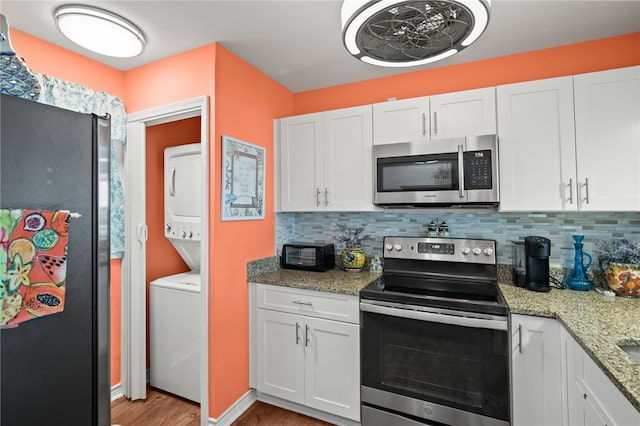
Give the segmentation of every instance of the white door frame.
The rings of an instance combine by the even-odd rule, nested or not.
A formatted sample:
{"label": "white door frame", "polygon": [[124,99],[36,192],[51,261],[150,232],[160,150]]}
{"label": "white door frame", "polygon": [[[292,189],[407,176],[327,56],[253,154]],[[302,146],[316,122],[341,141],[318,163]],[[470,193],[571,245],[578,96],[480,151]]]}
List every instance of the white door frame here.
{"label": "white door frame", "polygon": [[146,270],[145,266],[146,254],[147,225],[145,221],[146,167],[145,161],[146,143],[146,127],[198,116],[201,116],[201,152],[203,176],[202,189],[202,226],[200,271],[202,283],[201,290],[202,307],[200,361],[200,385],[201,425],[206,426],[208,419],[208,341],[209,311],[208,307],[209,255],[209,96],[203,96],[171,104],[134,113],[127,115],[127,142],[125,158],[125,229],[126,237],[122,268],[122,282],[121,371],[121,384],[124,395],[133,400],[146,398]]}

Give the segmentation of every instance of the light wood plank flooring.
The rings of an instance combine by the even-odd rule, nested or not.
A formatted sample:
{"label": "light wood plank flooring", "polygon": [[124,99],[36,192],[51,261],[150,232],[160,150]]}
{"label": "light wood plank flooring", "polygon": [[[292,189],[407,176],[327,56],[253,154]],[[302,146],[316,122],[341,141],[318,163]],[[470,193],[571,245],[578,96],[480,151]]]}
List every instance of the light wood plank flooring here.
{"label": "light wood plank flooring", "polygon": [[[155,388],[148,387],[146,400],[130,401],[124,397],[112,402],[112,424],[124,426],[200,426],[200,406],[193,402],[176,396]],[[331,424],[322,421],[257,401],[234,422],[233,426],[328,426]]]}

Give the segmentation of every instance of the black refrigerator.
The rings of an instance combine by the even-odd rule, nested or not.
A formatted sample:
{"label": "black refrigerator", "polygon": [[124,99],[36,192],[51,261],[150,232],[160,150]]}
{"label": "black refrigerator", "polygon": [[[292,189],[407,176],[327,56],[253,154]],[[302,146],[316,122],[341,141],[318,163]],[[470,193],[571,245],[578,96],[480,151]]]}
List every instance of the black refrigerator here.
{"label": "black refrigerator", "polygon": [[110,425],[109,290],[109,200],[110,118],[78,113],[3,94],[0,103],[0,209],[17,209],[67,210],[81,215],[70,220],[66,261],[66,293],[64,311],[21,323],[17,328],[0,329],[0,425],[5,426],[105,426]]}

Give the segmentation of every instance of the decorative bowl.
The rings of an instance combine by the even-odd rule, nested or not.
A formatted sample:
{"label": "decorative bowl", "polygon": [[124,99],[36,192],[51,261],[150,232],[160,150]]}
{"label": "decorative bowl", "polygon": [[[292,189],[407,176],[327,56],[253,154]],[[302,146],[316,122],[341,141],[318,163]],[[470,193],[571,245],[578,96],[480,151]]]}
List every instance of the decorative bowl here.
{"label": "decorative bowl", "polygon": [[602,264],[607,283],[611,290],[615,292],[617,296],[628,297],[640,297],[640,265],[636,264],[613,262],[603,262]]}

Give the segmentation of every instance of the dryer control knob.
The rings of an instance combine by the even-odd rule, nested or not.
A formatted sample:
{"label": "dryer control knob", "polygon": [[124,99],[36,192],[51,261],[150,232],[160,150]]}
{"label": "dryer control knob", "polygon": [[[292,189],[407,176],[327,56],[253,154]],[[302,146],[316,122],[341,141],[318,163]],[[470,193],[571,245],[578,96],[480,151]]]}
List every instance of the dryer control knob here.
{"label": "dryer control knob", "polygon": [[166,226],[166,230],[167,232],[171,231],[172,227],[170,223],[167,223]]}
{"label": "dryer control knob", "polygon": [[490,248],[485,248],[483,251],[484,254],[488,256],[491,256],[493,254],[493,250]]}
{"label": "dryer control knob", "polygon": [[182,238],[186,238],[186,231],[183,230],[182,233]]}
{"label": "dryer control knob", "polygon": [[393,249],[393,245],[391,244],[387,244],[386,243],[385,248],[388,251],[392,251]]}
{"label": "dryer control knob", "polygon": [[394,248],[396,251],[400,251],[402,250],[402,246],[400,244],[396,244],[395,243]]}
{"label": "dryer control knob", "polygon": [[482,250],[478,247],[474,247],[472,251],[474,255],[478,255],[482,253]]}
{"label": "dryer control knob", "polygon": [[468,255],[471,251],[469,247],[463,247],[461,250],[462,254],[464,255]]}
{"label": "dryer control knob", "polygon": [[191,231],[189,231],[189,235],[188,233],[189,238],[193,238],[193,232]]}

